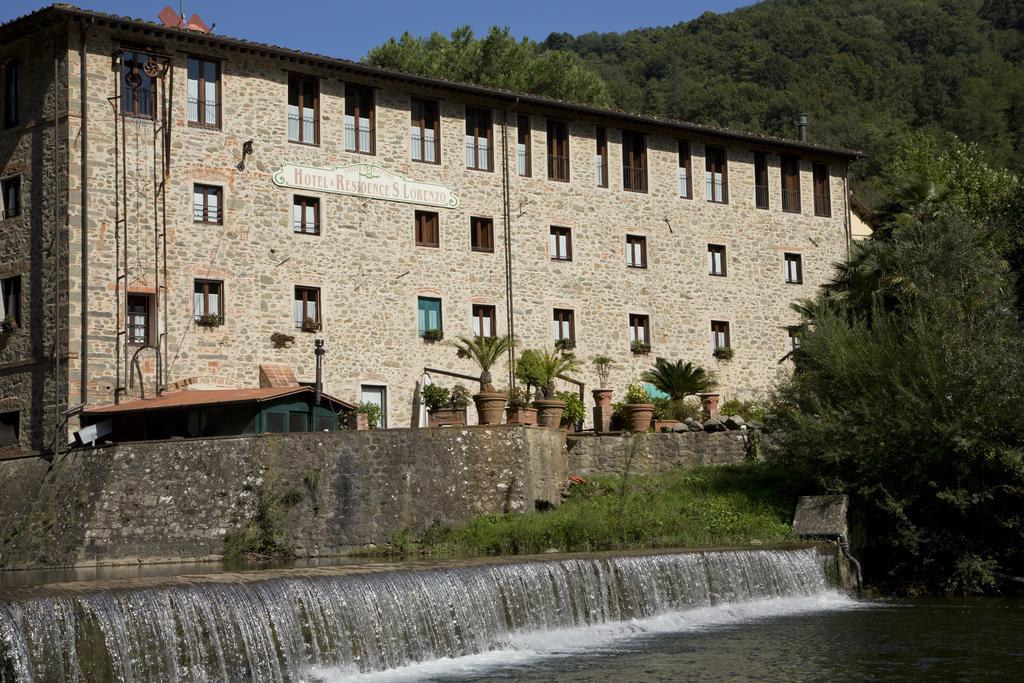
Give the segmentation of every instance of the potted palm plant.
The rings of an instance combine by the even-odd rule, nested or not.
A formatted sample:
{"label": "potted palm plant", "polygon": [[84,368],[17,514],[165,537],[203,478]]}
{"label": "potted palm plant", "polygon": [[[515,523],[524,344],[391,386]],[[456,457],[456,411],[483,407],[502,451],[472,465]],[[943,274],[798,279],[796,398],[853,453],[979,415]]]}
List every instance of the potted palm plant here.
{"label": "potted palm plant", "polygon": [[537,410],[530,406],[530,398],[528,389],[520,386],[509,390],[508,397],[508,404],[506,408],[506,420],[507,424],[516,424],[534,426],[537,424]]}
{"label": "potted palm plant", "polygon": [[609,387],[609,378],[612,365],[612,359],[604,354],[592,358],[592,363],[598,376],[599,388],[592,390],[593,397],[595,405],[593,411],[595,431],[606,432],[610,429],[612,410],[612,391]]}
{"label": "potted palm plant", "polygon": [[629,430],[635,432],[646,432],[650,428],[654,410],[654,405],[643,386],[637,383],[631,383],[626,389],[626,400],[624,409]]}
{"label": "potted palm plant", "polygon": [[471,338],[461,337],[455,344],[460,357],[471,358],[481,370],[479,381],[480,392],[472,396],[477,408],[479,425],[500,424],[507,400],[505,392],[496,391],[490,371],[493,366],[512,346],[512,340],[508,335],[501,337],[479,336]]}
{"label": "potted palm plant", "polygon": [[663,406],[658,417],[661,428],[667,420],[681,420],[686,411],[683,403],[689,396],[699,396],[715,386],[714,376],[701,367],[689,362],[685,363],[681,360],[671,361],[658,356],[653,366],[642,374],[641,379],[667,395],[672,407]]}
{"label": "potted palm plant", "polygon": [[538,426],[559,428],[565,406],[565,402],[557,398],[556,393],[555,382],[560,375],[578,370],[580,364],[574,355],[553,350],[549,351],[537,352],[536,382],[541,397],[534,401],[534,405],[538,410]]}

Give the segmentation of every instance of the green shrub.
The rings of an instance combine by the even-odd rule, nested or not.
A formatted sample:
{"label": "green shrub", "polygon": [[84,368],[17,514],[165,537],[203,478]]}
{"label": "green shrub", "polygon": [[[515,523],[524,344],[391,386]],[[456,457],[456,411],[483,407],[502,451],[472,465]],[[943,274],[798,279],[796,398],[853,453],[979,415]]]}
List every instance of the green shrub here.
{"label": "green shrub", "polygon": [[722,403],[719,410],[720,414],[727,416],[738,416],[742,418],[746,421],[764,422],[768,406],[767,401],[755,399],[741,400],[733,398]]}
{"label": "green shrub", "polygon": [[456,384],[451,390],[449,405],[453,409],[458,410],[467,408],[472,402],[472,395],[468,388],[461,384]]}
{"label": "green shrub", "polygon": [[448,408],[451,398],[451,393],[449,389],[436,384],[430,384],[423,387],[422,394],[423,401],[428,411],[432,413]]}
{"label": "green shrub", "polygon": [[561,422],[563,425],[572,424],[581,424],[585,419],[586,411],[584,402],[580,398],[578,393],[569,391],[561,391],[556,393],[556,398],[566,403]]}
{"label": "green shrub", "polygon": [[638,383],[632,383],[627,386],[625,403],[630,404],[645,404],[651,402],[651,398],[644,387]]}
{"label": "green shrub", "polygon": [[368,425],[370,429],[377,429],[381,423],[381,410],[380,406],[374,403],[367,402],[363,402],[357,405],[357,412],[362,413],[367,415]]}

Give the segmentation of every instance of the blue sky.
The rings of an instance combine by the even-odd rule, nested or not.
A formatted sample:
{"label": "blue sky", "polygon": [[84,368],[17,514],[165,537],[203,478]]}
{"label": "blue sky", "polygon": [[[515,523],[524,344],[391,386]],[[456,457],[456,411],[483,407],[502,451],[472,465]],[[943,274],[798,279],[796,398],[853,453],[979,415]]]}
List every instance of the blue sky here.
{"label": "blue sky", "polygon": [[[723,12],[754,3],[750,0],[669,0],[653,1],[589,0],[585,2],[567,2],[555,0],[492,0],[481,2],[444,2],[437,0],[373,0],[366,2],[295,0],[184,0],[185,15],[198,12],[207,24],[216,23],[216,33],[339,57],[358,59],[370,48],[406,31],[420,36],[436,31],[447,33],[461,25],[470,24],[478,34],[493,25],[508,25],[516,36],[542,40],[552,31],[572,33],[623,31],[641,27],[671,25],[697,16],[706,11]],[[74,4],[90,9],[155,21],[160,9],[169,4],[177,11],[178,0],[118,2],[107,0],[69,0]],[[42,0],[0,0],[0,23],[25,14],[50,3]]]}

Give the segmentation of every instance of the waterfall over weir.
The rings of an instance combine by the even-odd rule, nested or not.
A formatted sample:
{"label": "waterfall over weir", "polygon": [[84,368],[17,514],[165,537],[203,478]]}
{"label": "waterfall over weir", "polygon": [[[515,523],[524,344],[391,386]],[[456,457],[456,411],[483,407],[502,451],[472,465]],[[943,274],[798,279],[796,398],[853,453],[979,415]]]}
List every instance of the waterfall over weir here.
{"label": "waterfall over weir", "polygon": [[525,635],[592,627],[713,606],[769,599],[795,600],[828,593],[827,567],[834,560],[814,549],[698,552],[654,555],[581,557],[378,572],[319,571],[262,577],[257,573],[236,581],[187,579],[144,586],[64,586],[0,595],[0,681],[289,681],[320,680],[316,671],[379,672],[444,658],[457,658],[511,648]]}

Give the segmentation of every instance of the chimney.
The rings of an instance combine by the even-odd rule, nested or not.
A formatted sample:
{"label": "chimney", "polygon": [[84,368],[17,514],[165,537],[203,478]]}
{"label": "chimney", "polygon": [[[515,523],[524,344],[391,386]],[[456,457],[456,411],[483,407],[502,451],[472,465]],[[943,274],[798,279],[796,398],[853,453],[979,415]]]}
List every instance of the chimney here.
{"label": "chimney", "polygon": [[801,142],[806,142],[808,138],[807,135],[808,119],[806,113],[799,113],[797,122],[798,130],[798,137]]}

